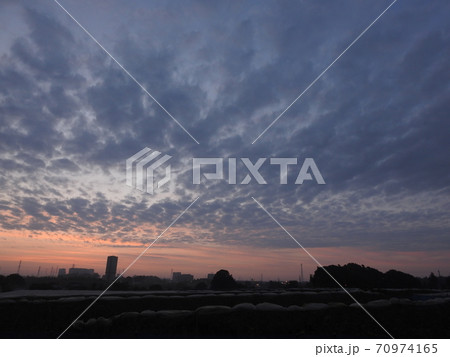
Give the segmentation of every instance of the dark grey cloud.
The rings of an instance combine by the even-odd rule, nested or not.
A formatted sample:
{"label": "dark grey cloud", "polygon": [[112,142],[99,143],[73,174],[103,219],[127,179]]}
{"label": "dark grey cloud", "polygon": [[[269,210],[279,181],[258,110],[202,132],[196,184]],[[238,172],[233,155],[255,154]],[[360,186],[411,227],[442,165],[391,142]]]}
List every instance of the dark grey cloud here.
{"label": "dark grey cloud", "polygon": [[56,159],[52,160],[50,165],[49,170],[56,171],[64,170],[69,171],[73,171],[71,172],[78,171],[80,168],[74,162],[66,158],[61,158],[63,159]]}
{"label": "dark grey cloud", "polygon": [[[136,233],[145,225],[151,234],[168,225],[197,194],[202,198],[179,222],[197,233],[173,239],[273,247],[293,246],[250,197],[254,196],[308,246],[370,245],[384,249],[447,249],[450,168],[449,162],[450,142],[447,138],[450,95],[448,63],[450,55],[449,5],[438,1],[397,3],[257,142],[250,144],[264,129],[386,6],[389,2],[291,2],[229,3],[201,2],[110,4],[122,17],[112,20],[112,12],[97,11],[99,5],[66,1],[65,5],[105,46],[202,144],[197,145],[57,7],[25,3],[8,4],[21,9],[20,21],[28,31],[15,36],[12,28],[9,48],[0,55],[0,172],[2,229],[22,229],[102,235],[113,242],[140,240]],[[269,184],[229,185],[225,182],[205,182],[200,186],[192,185],[191,157],[217,157],[248,157],[254,162],[260,157],[313,157],[327,184],[308,183],[293,185],[299,166],[288,173],[289,185],[279,185],[277,167],[266,165],[260,170]],[[123,174],[125,159],[146,146],[172,155],[172,168],[179,173],[175,192],[167,198],[149,197],[129,190],[116,172]],[[239,162],[238,183],[248,173]]]}

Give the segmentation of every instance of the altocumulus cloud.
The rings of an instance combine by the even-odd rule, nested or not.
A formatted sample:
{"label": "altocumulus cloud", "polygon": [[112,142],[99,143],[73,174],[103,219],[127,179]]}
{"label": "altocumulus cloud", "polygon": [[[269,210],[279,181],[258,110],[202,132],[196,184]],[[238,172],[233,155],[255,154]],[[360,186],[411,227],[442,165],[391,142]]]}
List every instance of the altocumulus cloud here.
{"label": "altocumulus cloud", "polygon": [[[179,223],[196,234],[175,235],[179,240],[275,247],[293,246],[281,238],[274,225],[249,197],[257,197],[292,233],[298,235],[306,246],[370,246],[380,249],[448,249],[448,223],[450,168],[449,161],[450,61],[450,4],[438,1],[399,1],[253,146],[252,142],[300,93],[390,2],[381,2],[247,2],[112,2],[108,5],[63,1],[63,5],[202,143],[197,146],[144,92],[81,31],[54,3],[2,2],[2,32],[0,79],[0,147],[1,223],[3,230],[23,229],[96,235],[112,241],[147,241],[148,235],[164,228],[198,193],[203,198]],[[327,184],[292,184],[298,171],[290,170],[287,185],[277,185],[278,173],[265,166],[261,172],[268,177],[269,185],[233,185],[211,181],[194,188],[189,168],[191,157],[248,157],[254,162],[260,157],[314,157]],[[124,160],[145,146],[173,155],[173,169],[178,172],[176,191],[170,195],[150,197],[128,189],[124,184]]]}

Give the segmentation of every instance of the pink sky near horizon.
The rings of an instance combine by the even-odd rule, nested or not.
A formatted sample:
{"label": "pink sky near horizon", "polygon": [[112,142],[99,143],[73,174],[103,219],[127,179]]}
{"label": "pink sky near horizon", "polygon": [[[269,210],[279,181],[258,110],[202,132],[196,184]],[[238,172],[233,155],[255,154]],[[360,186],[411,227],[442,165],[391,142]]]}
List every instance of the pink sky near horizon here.
{"label": "pink sky near horizon", "polygon": [[[220,269],[227,269],[238,280],[260,280],[262,274],[264,280],[298,280],[300,273],[300,265],[303,264],[304,277],[307,281],[318,265],[299,247],[287,248],[267,248],[244,246],[204,245],[183,243],[179,244],[172,240],[159,239],[138,262],[126,272],[125,276],[142,275],[154,275],[168,279],[172,270],[193,274],[195,278],[203,278],[209,273],[214,273]],[[49,275],[52,270],[56,273],[57,268],[69,268],[73,266],[83,268],[93,268],[99,274],[103,276],[108,255],[119,256],[118,271],[122,271],[147,247],[139,243],[119,243],[96,239],[94,244],[88,237],[80,237],[67,234],[63,236],[55,233],[35,235],[31,239],[31,232],[9,232],[1,233],[0,274],[5,275],[17,272],[19,261],[22,261],[20,273],[24,275],[36,275],[40,265],[40,276]],[[439,270],[442,275],[450,275],[449,251],[382,251],[367,247],[334,247],[312,248],[305,248],[323,265],[354,263],[367,265],[384,272],[391,269],[403,271],[419,277],[427,276],[433,271],[436,275]]]}

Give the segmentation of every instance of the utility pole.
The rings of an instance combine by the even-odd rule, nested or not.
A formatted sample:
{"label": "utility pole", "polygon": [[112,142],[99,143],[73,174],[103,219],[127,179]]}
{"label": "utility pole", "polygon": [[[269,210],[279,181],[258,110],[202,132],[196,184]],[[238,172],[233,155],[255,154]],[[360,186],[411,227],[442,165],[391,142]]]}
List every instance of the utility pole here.
{"label": "utility pole", "polygon": [[39,277],[41,268],[41,266],[39,266],[37,274],[37,277]]}
{"label": "utility pole", "polygon": [[21,265],[22,261],[20,260],[18,267],[17,274],[20,274]]}

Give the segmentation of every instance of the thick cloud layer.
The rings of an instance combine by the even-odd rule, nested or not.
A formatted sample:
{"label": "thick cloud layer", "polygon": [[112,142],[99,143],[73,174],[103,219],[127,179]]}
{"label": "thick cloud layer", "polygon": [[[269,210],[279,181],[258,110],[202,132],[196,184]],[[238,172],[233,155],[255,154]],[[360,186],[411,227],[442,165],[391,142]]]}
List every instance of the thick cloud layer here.
{"label": "thick cloud layer", "polygon": [[[197,196],[201,198],[179,223],[186,231],[175,235],[173,239],[211,243],[279,247],[294,246],[250,197],[254,196],[307,246],[370,246],[376,249],[431,250],[449,249],[450,167],[449,163],[450,61],[450,4],[438,1],[398,1],[334,66],[253,145],[255,139],[375,17],[388,6],[389,2],[202,2],[112,2],[106,7],[101,3],[63,1],[64,5],[159,102],[201,143],[197,144],[56,5],[50,2],[3,2],[2,9],[1,41],[0,68],[0,223],[4,231],[23,229],[39,232],[71,232],[75,234],[94,234],[107,240],[148,242],[165,227]],[[224,180],[192,185],[192,157],[249,158],[254,164],[259,157],[314,158],[327,185],[307,181],[301,185],[293,184],[300,168],[289,167],[288,185],[280,185],[278,167],[265,164],[260,171],[269,184],[230,185]],[[125,160],[146,146],[173,156],[174,190],[151,196],[125,186]],[[238,159],[238,184],[249,173]]]}

